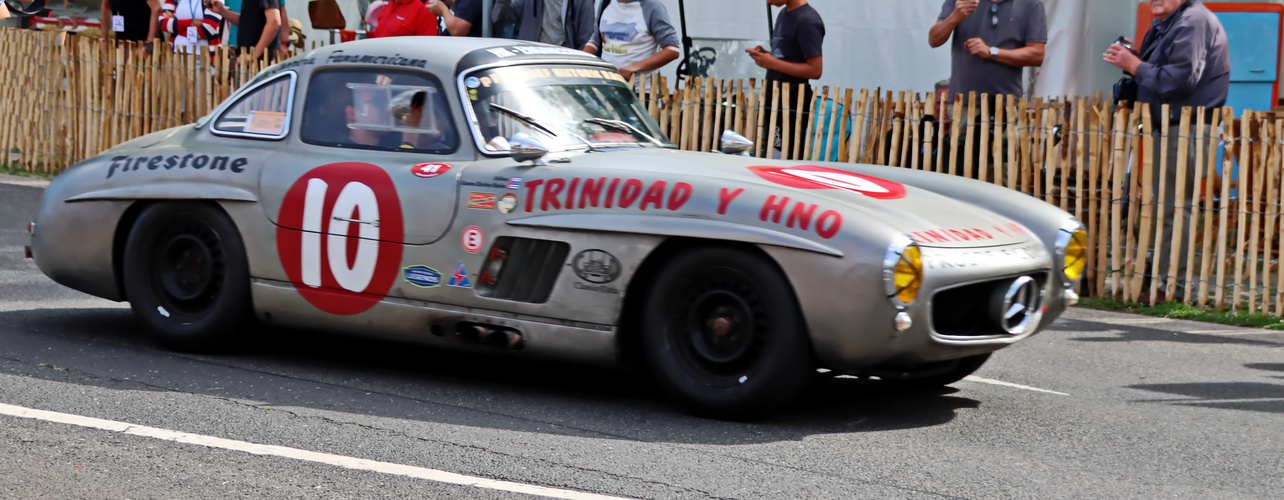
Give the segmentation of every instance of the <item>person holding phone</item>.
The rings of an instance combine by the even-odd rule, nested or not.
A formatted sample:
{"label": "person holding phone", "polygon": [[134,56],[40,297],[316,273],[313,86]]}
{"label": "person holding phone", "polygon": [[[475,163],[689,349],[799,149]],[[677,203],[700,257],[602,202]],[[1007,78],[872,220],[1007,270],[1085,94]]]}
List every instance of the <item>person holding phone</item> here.
{"label": "person holding phone", "polygon": [[[813,92],[809,81],[821,78],[823,71],[823,43],[825,35],[825,25],[819,13],[805,0],[766,0],[771,7],[783,7],[777,17],[770,52],[759,45],[745,50],[756,65],[767,70],[764,92],[764,102],[769,104],[774,100],[773,85],[790,86],[789,102],[779,104],[782,111],[775,123],[764,124],[763,137],[770,132],[774,138],[770,146],[763,140],[762,151],[764,156],[771,154],[773,148],[783,154],[783,135],[782,120],[788,120],[792,128],[801,112],[803,128],[807,128],[810,116],[810,105]],[[802,84],[803,102],[808,103],[801,109],[797,108],[799,84]],[[799,136],[795,130],[792,135]]]}

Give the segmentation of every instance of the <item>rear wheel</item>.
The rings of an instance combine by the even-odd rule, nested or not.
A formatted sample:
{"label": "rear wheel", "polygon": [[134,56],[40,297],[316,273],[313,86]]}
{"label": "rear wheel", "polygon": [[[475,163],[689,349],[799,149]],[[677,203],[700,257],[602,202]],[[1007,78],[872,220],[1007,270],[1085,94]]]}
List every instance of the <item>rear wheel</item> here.
{"label": "rear wheel", "polygon": [[884,381],[904,388],[921,389],[930,389],[937,388],[957,382],[977,371],[990,358],[991,352],[952,360],[926,364],[898,369],[884,369],[873,373]]}
{"label": "rear wheel", "polygon": [[172,349],[187,351],[210,351],[228,347],[240,334],[252,314],[247,261],[242,240],[233,222],[220,209],[208,204],[168,202],[151,205],[141,212],[130,232],[124,254],[123,268],[125,293],[136,316],[147,325],[158,342]]}
{"label": "rear wheel", "polygon": [[684,252],[671,259],[655,278],[644,307],[643,346],[649,368],[668,395],[695,413],[721,418],[746,419],[761,417],[798,396],[812,379],[812,364],[805,326],[791,287],[775,263],[758,254],[727,248],[704,248]]}

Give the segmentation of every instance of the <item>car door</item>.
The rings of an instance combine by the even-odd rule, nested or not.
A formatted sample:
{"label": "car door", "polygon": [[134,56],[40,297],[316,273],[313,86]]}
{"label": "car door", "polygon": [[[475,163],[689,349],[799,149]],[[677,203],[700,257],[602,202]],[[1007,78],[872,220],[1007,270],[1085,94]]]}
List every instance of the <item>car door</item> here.
{"label": "car door", "polygon": [[456,195],[455,176],[470,158],[470,151],[462,151],[449,104],[439,79],[427,72],[381,68],[349,67],[317,70],[310,75],[302,103],[298,138],[287,151],[273,155],[259,178],[265,216],[277,225],[276,244],[283,275],[315,307],[334,314],[357,314],[389,295],[401,295],[401,273],[406,246],[433,244],[448,231],[454,214]]}

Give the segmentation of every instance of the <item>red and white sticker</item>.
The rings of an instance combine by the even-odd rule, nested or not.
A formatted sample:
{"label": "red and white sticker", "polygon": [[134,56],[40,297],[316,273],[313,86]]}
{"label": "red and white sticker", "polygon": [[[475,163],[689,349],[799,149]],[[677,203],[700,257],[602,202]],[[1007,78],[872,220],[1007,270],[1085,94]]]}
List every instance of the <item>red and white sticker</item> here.
{"label": "red and white sticker", "polygon": [[898,183],[873,177],[820,166],[802,165],[798,166],[780,167],[758,166],[748,168],[759,176],[774,183],[790,187],[805,189],[836,189],[857,193],[877,199],[887,200],[903,198],[906,194],[904,186]]}
{"label": "red and white sticker", "polygon": [[462,232],[461,242],[463,249],[469,253],[477,253],[483,248],[485,239],[483,231],[478,226],[470,226]]}
{"label": "red and white sticker", "polygon": [[448,172],[452,169],[452,165],[445,163],[425,163],[412,166],[412,172],[415,176],[423,178],[433,178],[444,174]]}
{"label": "red and white sticker", "polygon": [[383,169],[368,163],[347,162],[325,165],[311,170],[297,180],[285,194],[278,219],[277,250],[287,276],[305,300],[321,310],[338,315],[351,315],[366,311],[385,296],[397,278],[402,256],[404,225],[399,198],[392,180]]}

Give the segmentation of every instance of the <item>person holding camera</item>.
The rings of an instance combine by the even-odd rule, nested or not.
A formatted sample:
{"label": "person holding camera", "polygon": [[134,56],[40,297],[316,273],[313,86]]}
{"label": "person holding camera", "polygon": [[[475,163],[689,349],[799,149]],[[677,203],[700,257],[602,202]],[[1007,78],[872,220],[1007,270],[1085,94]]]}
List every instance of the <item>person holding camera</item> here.
{"label": "person holding camera", "polygon": [[[1228,95],[1231,67],[1226,33],[1216,16],[1199,0],[1151,0],[1150,5],[1154,18],[1138,52],[1134,53],[1121,43],[1111,44],[1102,59],[1133,76],[1137,102],[1149,104],[1156,161],[1161,157],[1162,127],[1165,120],[1176,131],[1183,106],[1204,107],[1210,110],[1205,115],[1206,122],[1195,124],[1192,136],[1210,135],[1211,110],[1225,105]],[[1173,226],[1176,207],[1190,205],[1197,194],[1194,188],[1196,150],[1192,140],[1187,151],[1179,151],[1178,137],[1184,131],[1170,132],[1167,148],[1167,162],[1150,173],[1153,179],[1152,185],[1158,187],[1160,183],[1158,175],[1162,172],[1165,180],[1162,241],[1180,245],[1177,276],[1179,280],[1185,277],[1187,244],[1180,234],[1177,241],[1173,241]],[[1161,250],[1159,257],[1160,279],[1167,279],[1171,253]],[[1186,155],[1187,168],[1183,179],[1177,179],[1178,155]],[[1185,184],[1185,199],[1175,200],[1178,181]],[[1168,299],[1162,289],[1156,298],[1157,303]],[[1161,113],[1164,103],[1170,107],[1168,116]],[[1151,297],[1145,292],[1141,300],[1148,303]],[[1148,289],[1149,275],[1143,288]]]}

